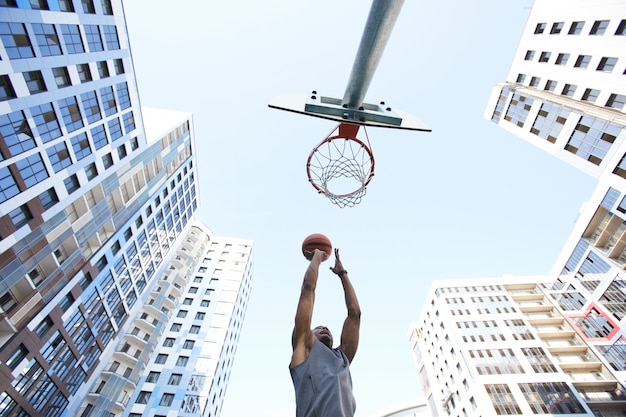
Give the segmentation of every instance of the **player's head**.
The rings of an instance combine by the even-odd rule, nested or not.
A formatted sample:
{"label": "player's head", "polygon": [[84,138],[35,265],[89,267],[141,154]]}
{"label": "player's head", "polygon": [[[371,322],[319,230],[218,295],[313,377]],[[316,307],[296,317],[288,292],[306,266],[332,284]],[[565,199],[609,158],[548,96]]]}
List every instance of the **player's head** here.
{"label": "player's head", "polygon": [[333,343],[333,339],[332,334],[328,328],[324,326],[316,326],[312,331],[315,336],[324,344],[330,348],[332,349]]}

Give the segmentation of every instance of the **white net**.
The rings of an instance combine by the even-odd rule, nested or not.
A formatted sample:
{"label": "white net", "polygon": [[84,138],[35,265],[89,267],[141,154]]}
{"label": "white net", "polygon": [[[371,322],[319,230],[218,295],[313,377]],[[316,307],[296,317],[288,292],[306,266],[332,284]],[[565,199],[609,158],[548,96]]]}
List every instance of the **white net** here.
{"label": "white net", "polygon": [[366,187],[374,175],[374,159],[370,148],[363,142],[356,138],[340,136],[332,136],[325,139],[312,151],[307,164],[307,169],[309,180],[314,187],[341,208],[346,207],[351,207],[359,203],[366,192]]}

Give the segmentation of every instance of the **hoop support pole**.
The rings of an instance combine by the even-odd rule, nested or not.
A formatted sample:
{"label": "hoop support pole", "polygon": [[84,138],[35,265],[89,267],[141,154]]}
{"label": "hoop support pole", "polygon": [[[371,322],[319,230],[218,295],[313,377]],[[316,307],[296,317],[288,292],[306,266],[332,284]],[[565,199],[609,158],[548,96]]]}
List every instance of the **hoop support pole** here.
{"label": "hoop support pole", "polygon": [[374,0],[372,4],[366,24],[343,98],[342,105],[348,108],[357,108],[361,106],[385,47],[405,0]]}

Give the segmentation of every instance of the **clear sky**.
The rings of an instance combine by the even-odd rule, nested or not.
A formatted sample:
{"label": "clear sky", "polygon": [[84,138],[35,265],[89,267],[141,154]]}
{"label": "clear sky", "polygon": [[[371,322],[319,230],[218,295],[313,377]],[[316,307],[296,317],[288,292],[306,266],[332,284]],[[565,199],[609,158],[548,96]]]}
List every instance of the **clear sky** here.
{"label": "clear sky", "polygon": [[[291,352],[290,338],[301,282],[307,263],[300,253],[301,241],[310,233],[325,233],[340,250],[363,310],[361,340],[352,368],[358,417],[371,415],[380,410],[422,395],[407,336],[410,323],[418,317],[431,281],[437,279],[547,274],[568,237],[582,203],[590,196],[595,181],[482,118],[492,86],[505,80],[533,1],[529,0],[430,1],[406,0],[365,99],[369,102],[381,101],[421,118],[434,129],[432,134],[368,128],[377,171],[360,206],[341,209],[316,192],[307,180],[305,166],[309,152],[337,125],[328,121],[267,108],[274,96],[286,93],[305,94],[314,89],[327,96],[342,98],[370,7],[366,0],[252,0],[206,1],[125,0],[127,20],[142,106],[193,112],[201,202],[198,216],[216,235],[254,239],[254,279],[253,290],[223,408],[223,417],[255,416],[293,417],[295,400],[288,368]],[[322,265],[312,325],[327,324],[338,341],[345,310],[340,282],[329,270],[332,260]]]}

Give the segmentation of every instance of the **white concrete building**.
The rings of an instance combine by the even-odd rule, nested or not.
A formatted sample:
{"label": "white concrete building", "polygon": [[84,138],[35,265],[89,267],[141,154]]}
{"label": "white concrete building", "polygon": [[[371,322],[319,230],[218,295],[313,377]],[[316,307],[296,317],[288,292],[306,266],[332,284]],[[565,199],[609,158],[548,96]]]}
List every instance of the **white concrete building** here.
{"label": "white concrete building", "polygon": [[484,116],[504,129],[598,179],[598,186],[581,212],[573,231],[549,274],[543,277],[482,279],[435,282],[419,319],[411,328],[410,338],[424,392],[434,416],[554,415],[622,416],[626,406],[626,244],[626,69],[626,1],[535,0],[506,82],[494,87]]}
{"label": "white concrete building", "polygon": [[410,340],[423,390],[433,416],[557,415],[562,414],[617,416],[626,408],[626,397],[623,392],[623,373],[616,372],[605,355],[601,355],[577,329],[578,322],[562,306],[562,288],[555,285],[552,276],[538,277],[508,277],[437,281],[433,283],[427,298],[426,306],[410,330]]}

